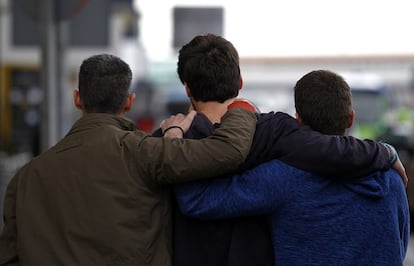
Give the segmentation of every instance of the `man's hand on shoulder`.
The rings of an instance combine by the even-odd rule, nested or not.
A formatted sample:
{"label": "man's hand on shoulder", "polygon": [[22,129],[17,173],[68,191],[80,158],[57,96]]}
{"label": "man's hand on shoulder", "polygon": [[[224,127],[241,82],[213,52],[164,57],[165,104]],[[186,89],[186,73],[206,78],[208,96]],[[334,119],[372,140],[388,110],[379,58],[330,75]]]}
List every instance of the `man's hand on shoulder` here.
{"label": "man's hand on shoulder", "polygon": [[395,169],[398,172],[402,179],[404,183],[405,187],[407,187],[408,183],[408,177],[405,168],[402,163],[395,148],[391,145],[387,143],[381,143],[387,148],[389,155],[391,167]]}
{"label": "man's hand on shoulder", "polygon": [[404,183],[405,187],[407,187],[408,183],[408,177],[405,168],[402,163],[399,157],[398,157],[396,161],[392,164],[392,168],[393,168],[398,172],[402,179]]}
{"label": "man's hand on shoulder", "polygon": [[196,114],[196,112],[195,111],[191,111],[186,115],[179,113],[175,115],[170,116],[170,118],[163,120],[160,125],[164,137],[175,138],[182,138],[184,134],[184,133],[188,131],[194,118]]}

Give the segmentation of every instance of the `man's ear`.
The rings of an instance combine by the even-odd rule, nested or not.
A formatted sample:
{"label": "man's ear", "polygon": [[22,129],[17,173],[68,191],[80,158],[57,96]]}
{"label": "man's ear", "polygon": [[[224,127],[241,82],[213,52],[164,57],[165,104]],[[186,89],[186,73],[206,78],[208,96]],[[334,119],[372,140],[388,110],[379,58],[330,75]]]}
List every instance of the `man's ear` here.
{"label": "man's ear", "polygon": [[184,82],[185,89],[186,91],[187,97],[191,98],[192,97],[191,94],[190,90],[186,82]]}
{"label": "man's ear", "polygon": [[300,115],[296,112],[295,111],[295,115],[297,122],[298,120],[298,123],[303,125],[302,119],[301,119]]}
{"label": "man's ear", "polygon": [[74,104],[76,108],[82,110],[82,105],[79,93],[79,90],[74,88],[73,93]]}
{"label": "man's ear", "polygon": [[239,86],[239,90],[241,90],[243,86],[243,79],[241,75],[240,77]]}
{"label": "man's ear", "polygon": [[127,113],[132,107],[134,101],[136,97],[136,94],[135,93],[131,93],[129,94],[124,107],[124,113]]}
{"label": "man's ear", "polygon": [[349,117],[348,126],[348,128],[351,128],[353,124],[355,116],[355,110],[353,109]]}

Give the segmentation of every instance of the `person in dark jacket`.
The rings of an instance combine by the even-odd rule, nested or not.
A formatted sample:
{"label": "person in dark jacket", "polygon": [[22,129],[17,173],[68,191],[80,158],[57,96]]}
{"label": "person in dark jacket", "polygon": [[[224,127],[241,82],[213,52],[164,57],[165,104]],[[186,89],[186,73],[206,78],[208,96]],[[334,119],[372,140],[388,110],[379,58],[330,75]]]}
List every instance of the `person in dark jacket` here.
{"label": "person in dark jacket", "polygon": [[129,93],[132,75],[129,65],[114,55],[101,54],[85,59],[80,67],[79,76],[79,90],[74,90],[74,103],[82,112],[82,117],[76,121],[66,136],[54,146],[29,162],[14,176],[8,185],[4,201],[4,226],[0,236],[0,265],[92,265],[138,265],[167,266],[172,265],[171,250],[171,193],[168,184],[210,177],[217,173],[233,172],[247,156],[254,133],[256,118],[252,112],[253,108],[246,103],[231,105],[222,122],[222,127],[216,130],[212,137],[198,141],[179,139],[189,127],[195,112],[190,112],[188,116],[179,114],[162,122],[163,135],[176,138],[155,138],[137,130],[134,124],[123,117],[130,108],[136,95]]}
{"label": "person in dark jacket", "polygon": [[[232,218],[243,215],[266,215],[270,226],[276,265],[368,265],[377,266],[402,265],[407,251],[409,236],[409,217],[407,196],[403,182],[397,172],[393,170],[372,172],[362,179],[337,179],[324,177],[295,168],[278,160],[274,160],[232,177],[213,180],[186,183],[175,186],[179,205],[183,213],[202,219],[215,219]],[[299,122],[323,133],[337,136],[345,134],[347,128],[352,126],[355,113],[352,108],[350,88],[341,76],[327,70],[319,70],[308,73],[297,82],[295,88],[295,96],[296,116]]]}
{"label": "person in dark jacket", "polygon": [[[301,125],[290,115],[281,112],[257,113],[258,121],[253,144],[247,159],[238,170],[243,171],[264,162],[277,158],[296,167],[333,178],[349,178],[363,176],[375,170],[384,170],[390,167],[388,150],[382,144],[367,140],[363,141],[350,137],[337,137],[327,136]],[[208,34],[197,36],[180,49],[177,67],[178,75],[197,114],[189,131],[183,137],[198,139],[209,136],[220,124],[227,107],[238,95],[243,83],[240,70],[238,53],[232,44],[221,36]],[[247,265],[273,265],[273,252],[266,219],[262,217],[247,217],[223,220],[205,221],[185,216],[175,207],[173,229],[174,266],[207,265]],[[153,134],[160,137],[160,129]],[[402,169],[401,174],[406,177]]]}

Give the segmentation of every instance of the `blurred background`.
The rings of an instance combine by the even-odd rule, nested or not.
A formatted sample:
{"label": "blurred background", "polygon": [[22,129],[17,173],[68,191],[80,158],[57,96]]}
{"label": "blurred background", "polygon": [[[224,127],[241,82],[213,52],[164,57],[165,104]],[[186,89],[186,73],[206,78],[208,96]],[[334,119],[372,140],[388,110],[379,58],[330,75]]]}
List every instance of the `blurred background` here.
{"label": "blurred background", "polygon": [[[313,69],[329,69],[343,75],[352,87],[354,106],[356,110],[356,121],[350,134],[360,137],[388,142],[397,148],[410,176],[413,172],[414,140],[414,38],[411,28],[414,24],[413,2],[409,0],[345,0],[235,1],[123,0],[0,0],[0,196],[2,200],[5,187],[17,169],[32,158],[53,145],[63,137],[80,114],[72,105],[72,91],[77,85],[77,73],[82,60],[94,54],[109,53],[117,55],[129,63],[134,74],[132,89],[137,93],[136,103],[129,116],[143,130],[150,132],[158,127],[160,121],[172,113],[187,111],[188,101],[176,73],[177,51],[197,34],[212,33],[220,34],[233,43],[239,52],[244,85],[240,96],[248,98],[257,104],[262,112],[281,111],[294,115],[292,89],[297,79]],[[408,190],[410,204],[414,204],[414,182],[410,183]]]}

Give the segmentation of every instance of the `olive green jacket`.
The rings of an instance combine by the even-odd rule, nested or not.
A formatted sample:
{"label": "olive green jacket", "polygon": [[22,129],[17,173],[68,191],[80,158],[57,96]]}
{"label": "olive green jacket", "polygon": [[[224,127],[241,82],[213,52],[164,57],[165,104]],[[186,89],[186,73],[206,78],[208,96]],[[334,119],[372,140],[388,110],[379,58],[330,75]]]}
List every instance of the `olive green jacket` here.
{"label": "olive green jacket", "polygon": [[151,137],[140,131],[136,130],[133,124],[124,119],[106,114],[87,114],[76,122],[68,134],[56,145],[27,164],[13,177],[7,189],[4,204],[4,226],[0,239],[0,264],[9,264],[18,261],[19,265],[58,265],[111,265],[145,265],[166,266],[171,265],[171,212],[170,183],[178,182],[215,176],[235,170],[248,154],[254,133],[256,119],[254,114],[242,109],[233,109],[223,119],[222,125],[211,138],[200,140],[188,140]]}

